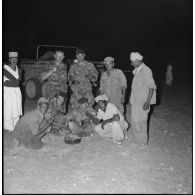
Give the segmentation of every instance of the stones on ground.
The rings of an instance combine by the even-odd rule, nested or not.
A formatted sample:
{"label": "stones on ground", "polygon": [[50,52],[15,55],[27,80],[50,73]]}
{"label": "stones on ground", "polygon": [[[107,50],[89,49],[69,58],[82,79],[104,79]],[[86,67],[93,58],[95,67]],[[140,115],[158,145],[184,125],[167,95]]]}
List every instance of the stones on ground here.
{"label": "stones on ground", "polygon": [[117,181],[117,178],[113,178],[110,180],[114,181]]}
{"label": "stones on ground", "polygon": [[174,171],[174,167],[170,166],[172,167],[169,167],[169,171],[173,172]]}

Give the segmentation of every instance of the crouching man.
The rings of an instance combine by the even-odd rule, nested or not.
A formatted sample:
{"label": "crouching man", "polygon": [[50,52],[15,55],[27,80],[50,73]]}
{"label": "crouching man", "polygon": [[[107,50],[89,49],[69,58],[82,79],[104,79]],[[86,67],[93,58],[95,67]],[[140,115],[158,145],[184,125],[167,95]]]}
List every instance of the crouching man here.
{"label": "crouching man", "polygon": [[70,113],[66,115],[66,122],[67,122],[71,133],[76,135],[80,137],[85,137],[94,135],[94,126],[95,126],[91,119],[86,114],[86,112],[89,113],[94,116],[95,114],[96,116],[96,112],[93,108],[89,107],[88,99],[84,97],[82,98],[81,98],[77,101],[79,105],[80,106],[76,109],[75,109]]}
{"label": "crouching man", "polygon": [[98,108],[97,118],[93,116],[93,115],[87,112],[86,111],[86,115],[90,117],[96,125],[95,127],[95,131],[100,135],[103,137],[108,138],[112,138],[113,141],[118,144],[121,144],[125,137],[124,133],[128,128],[128,124],[125,120],[124,117],[117,108],[114,104],[108,102],[108,98],[109,99],[106,95],[100,95],[95,98],[95,100],[98,104],[99,110]]}
{"label": "crouching man", "polygon": [[13,135],[15,139],[15,145],[17,146],[21,144],[22,143],[25,147],[33,149],[39,149],[43,147],[43,143],[42,143],[41,139],[45,134],[46,133],[51,131],[51,123],[52,125],[54,119],[52,117],[48,120],[45,119],[45,115],[48,109],[49,102],[46,98],[42,97],[38,100],[37,107],[37,108],[27,113],[23,116],[21,117],[17,123],[13,132]]}

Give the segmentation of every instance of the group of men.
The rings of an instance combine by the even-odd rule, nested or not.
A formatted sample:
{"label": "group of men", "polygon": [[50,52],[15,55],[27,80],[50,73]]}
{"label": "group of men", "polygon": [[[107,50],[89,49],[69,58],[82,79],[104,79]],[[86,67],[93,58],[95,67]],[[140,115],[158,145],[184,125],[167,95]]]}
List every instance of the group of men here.
{"label": "group of men", "polygon": [[[105,138],[112,139],[116,144],[121,144],[125,138],[128,128],[130,129],[131,134],[139,144],[148,144],[147,124],[147,120],[150,109],[150,105],[156,103],[156,88],[151,69],[142,62],[143,56],[137,52],[131,52],[130,57],[131,63],[134,68],[133,72],[134,76],[132,83],[130,101],[131,113],[130,126],[125,118],[124,113],[125,92],[127,87],[127,83],[125,75],[121,70],[114,67],[114,57],[105,57],[104,62],[106,67],[106,71],[102,73],[100,80],[100,87],[99,89],[100,95],[94,98],[92,88],[96,83],[98,76],[98,72],[93,64],[85,60],[85,51],[79,48],[76,52],[76,59],[67,73],[67,66],[63,62],[64,57],[64,52],[59,50],[55,52],[54,56],[55,60],[48,65],[49,71],[41,73],[41,78],[45,81],[43,95],[38,101],[36,109],[31,111],[20,118],[22,114],[22,98],[19,86],[19,73],[17,65],[18,52],[9,52],[9,64],[4,66],[3,72],[4,80],[4,128],[12,132],[18,143],[23,143],[24,146],[31,148],[41,148],[43,144],[40,139],[47,133],[52,132],[57,129],[67,138],[78,139],[87,136],[93,135],[96,133]],[[67,113],[66,102],[68,83],[72,92],[70,102],[72,106],[72,111]],[[96,101],[96,108],[94,106]]]}

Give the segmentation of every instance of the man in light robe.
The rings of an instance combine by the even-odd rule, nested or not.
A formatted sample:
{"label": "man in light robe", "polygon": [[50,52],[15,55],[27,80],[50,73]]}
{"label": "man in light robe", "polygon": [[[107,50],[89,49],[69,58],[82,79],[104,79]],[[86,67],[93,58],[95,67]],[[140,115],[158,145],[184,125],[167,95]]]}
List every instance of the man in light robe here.
{"label": "man in light robe", "polygon": [[19,119],[22,114],[22,97],[21,92],[19,86],[19,82],[20,78],[19,71],[17,64],[18,60],[18,53],[16,52],[10,52],[8,53],[9,59],[9,64],[5,64],[3,68],[3,77],[4,97],[4,102],[3,100],[4,108],[4,129],[6,130],[13,131],[15,126]]}
{"label": "man in light robe", "polygon": [[156,103],[156,85],[154,81],[151,69],[142,62],[143,56],[137,52],[132,52],[130,55],[131,64],[135,68],[133,71],[134,77],[132,83],[130,100],[131,108],[131,126],[132,134],[138,144],[143,146],[148,143],[147,123],[148,115],[148,114],[150,110],[150,105]]}
{"label": "man in light robe", "polygon": [[122,113],[124,113],[124,105],[123,105],[125,101],[125,94],[127,86],[127,83],[126,78],[123,72],[119,69],[115,69],[114,66],[114,58],[110,57],[106,57],[104,60],[104,61],[107,71],[103,72],[101,76],[100,83],[100,94],[105,94],[109,97],[109,101],[115,105],[119,110]]}

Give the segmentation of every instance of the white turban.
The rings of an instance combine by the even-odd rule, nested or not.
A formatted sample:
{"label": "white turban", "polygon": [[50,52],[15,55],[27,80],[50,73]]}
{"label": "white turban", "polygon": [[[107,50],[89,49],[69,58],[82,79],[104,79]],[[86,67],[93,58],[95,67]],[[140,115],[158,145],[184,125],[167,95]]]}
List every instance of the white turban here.
{"label": "white turban", "polygon": [[105,94],[104,95],[100,95],[95,98],[95,100],[98,104],[98,101],[103,100],[108,101],[109,99]]}
{"label": "white turban", "polygon": [[104,63],[114,62],[114,58],[110,57],[106,57],[104,60]]}
{"label": "white turban", "polygon": [[140,62],[143,58],[143,57],[140,53],[136,52],[132,52],[130,55],[130,59],[131,61],[140,60]]}
{"label": "white turban", "polygon": [[18,55],[18,52],[9,52],[8,54],[9,58],[16,57],[17,59]]}

